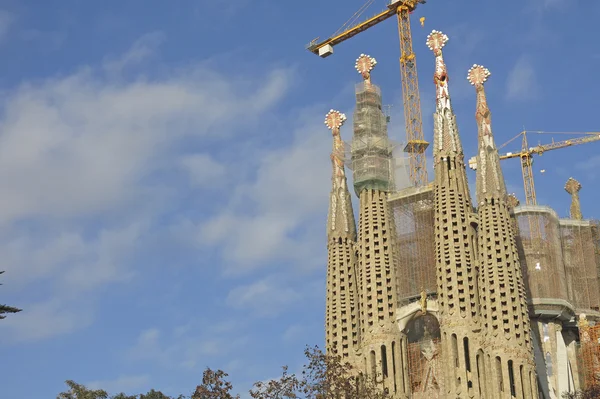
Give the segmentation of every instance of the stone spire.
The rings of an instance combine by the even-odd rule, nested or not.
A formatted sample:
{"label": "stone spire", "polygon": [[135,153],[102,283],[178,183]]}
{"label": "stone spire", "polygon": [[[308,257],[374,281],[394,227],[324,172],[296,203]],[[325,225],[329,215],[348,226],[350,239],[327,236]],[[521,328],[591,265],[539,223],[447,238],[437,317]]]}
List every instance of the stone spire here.
{"label": "stone spire", "polygon": [[333,150],[331,156],[333,170],[327,230],[328,244],[327,292],[326,297],[326,352],[341,356],[343,361],[355,364],[355,355],[360,343],[360,332],[356,267],[357,263],[356,250],[356,229],[350,194],[348,190],[344,166],[344,145],[340,135],[340,129],[346,119],[345,115],[332,109],[326,116],[325,123],[332,132],[333,136]]}
{"label": "stone spire", "polygon": [[456,124],[456,119],[451,104],[448,83],[448,77],[446,65],[443,58],[442,49],[448,41],[448,36],[438,31],[433,31],[427,36],[427,46],[435,54],[435,66],[434,81],[436,89],[436,111],[434,115],[434,162],[440,162],[440,158],[445,154],[456,154],[463,158],[463,151]]}
{"label": "stone spire", "polygon": [[350,194],[347,185],[347,180],[344,167],[344,155],[345,151],[343,142],[340,135],[340,129],[346,120],[345,114],[331,109],[326,116],[325,123],[328,128],[332,131],[333,139],[333,150],[331,154],[332,167],[333,171],[332,176],[332,191],[330,197],[330,202],[328,222],[328,237],[347,237],[354,241],[356,240],[356,229]]}
{"label": "stone spire", "polygon": [[476,117],[478,128],[479,151],[477,157],[477,170],[476,179],[479,223],[477,239],[479,250],[478,257],[479,263],[480,301],[484,330],[484,347],[487,354],[493,359],[490,374],[495,377],[482,380],[483,396],[491,398],[517,397],[522,398],[537,398],[537,386],[531,376],[536,374],[530,331],[530,323],[524,282],[516,245],[514,227],[510,213],[510,207],[500,166],[499,157],[492,133],[490,111],[487,104],[484,88],[484,83],[491,74],[487,69],[479,65],[475,65],[468,71],[468,80],[475,87],[477,96]]}
{"label": "stone spire", "polygon": [[580,183],[574,178],[570,177],[567,182],[565,186],[565,190],[571,195],[572,199],[570,210],[570,219],[581,220],[583,219],[580,202],[579,193],[582,187]]}
{"label": "stone spire", "polygon": [[504,198],[507,194],[504,180],[500,166],[500,161],[498,152],[495,145],[491,127],[491,114],[487,102],[484,87],[484,83],[490,75],[489,70],[478,65],[473,65],[469,71],[468,76],[469,82],[475,87],[476,93],[476,120],[478,128],[478,144],[476,194],[479,203],[486,197],[500,197]]}
{"label": "stone spire", "polygon": [[435,56],[435,68],[434,81],[436,88],[436,110],[434,116],[434,183],[436,267],[438,283],[438,298],[440,313],[440,327],[442,332],[444,383],[446,396],[456,398],[481,397],[477,391],[476,354],[478,346],[479,312],[476,264],[475,231],[470,222],[473,213],[466,174],[463,151],[450,99],[447,70],[443,58],[442,49],[448,40],[447,35],[434,30],[427,38],[427,44]]}
{"label": "stone spire", "polygon": [[363,78],[363,82],[356,86],[356,108],[354,114],[354,134],[352,142],[352,165],[355,191],[359,197],[358,262],[362,368],[392,395],[396,396],[405,385],[403,381],[403,362],[400,338],[395,318],[397,305],[396,272],[397,252],[395,243],[396,237],[394,217],[387,200],[387,195],[391,185],[390,171],[391,153],[384,114],[381,109],[381,95],[379,87],[371,83],[371,71],[376,64],[375,58],[363,54],[357,59],[356,68]]}

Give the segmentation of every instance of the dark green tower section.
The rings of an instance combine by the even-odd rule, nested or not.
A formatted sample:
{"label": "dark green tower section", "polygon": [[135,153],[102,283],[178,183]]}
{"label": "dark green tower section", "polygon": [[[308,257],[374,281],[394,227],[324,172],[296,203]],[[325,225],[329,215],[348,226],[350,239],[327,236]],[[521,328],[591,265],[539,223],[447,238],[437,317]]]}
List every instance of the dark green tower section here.
{"label": "dark green tower section", "polygon": [[392,157],[392,147],[388,138],[386,117],[382,111],[381,89],[366,79],[365,81],[356,85],[356,106],[353,118],[354,132],[351,148],[351,155],[355,193],[360,197],[360,192],[366,189],[373,189],[388,192],[393,190],[393,178],[391,165]]}

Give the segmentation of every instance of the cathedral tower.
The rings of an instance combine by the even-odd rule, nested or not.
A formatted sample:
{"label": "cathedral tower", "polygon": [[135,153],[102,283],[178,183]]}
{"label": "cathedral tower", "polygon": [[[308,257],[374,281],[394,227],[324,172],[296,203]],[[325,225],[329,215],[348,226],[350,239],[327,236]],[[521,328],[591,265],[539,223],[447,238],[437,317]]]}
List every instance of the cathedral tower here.
{"label": "cathedral tower", "polygon": [[354,134],[351,147],[354,187],[359,200],[358,265],[361,341],[361,352],[363,360],[363,369],[393,395],[403,391],[404,386],[399,334],[395,321],[397,302],[395,267],[397,257],[394,243],[396,238],[394,219],[387,201],[388,192],[392,189],[391,157],[392,149],[388,139],[386,118],[382,111],[380,88],[371,83],[370,72],[376,64],[375,59],[362,54],[356,61],[356,68],[362,76],[364,81],[356,86],[356,107],[354,115]]}
{"label": "cathedral tower", "polygon": [[338,111],[332,110],[326,116],[325,123],[332,132],[333,136],[333,150],[331,156],[333,170],[327,229],[328,266],[327,271],[326,314],[326,353],[342,356],[342,361],[356,365],[355,353],[358,348],[360,340],[359,318],[356,267],[356,229],[350,194],[348,190],[344,166],[344,145],[340,136],[340,129],[347,117]]}
{"label": "cathedral tower", "polygon": [[449,94],[447,72],[442,53],[442,49],[448,40],[447,35],[434,30],[427,38],[427,45],[435,56],[435,68],[434,81],[436,88],[436,110],[434,116],[434,193],[435,221],[436,271],[438,283],[438,294],[444,377],[444,389],[448,398],[480,398],[476,369],[476,354],[479,348],[478,337],[480,330],[476,261],[475,230],[472,224],[475,222],[467,180],[463,151]]}
{"label": "cathedral tower", "polygon": [[468,80],[475,87],[477,96],[476,115],[478,130],[478,144],[476,190],[479,225],[477,239],[478,247],[480,297],[485,353],[477,356],[478,373],[489,377],[481,380],[480,390],[485,398],[507,398],[511,397],[532,399],[538,397],[536,377],[525,288],[515,237],[514,227],[510,213],[511,209],[500,164],[499,154],[494,142],[491,126],[491,115],[486,99],[484,83],[491,73],[485,68],[475,64],[468,72]]}

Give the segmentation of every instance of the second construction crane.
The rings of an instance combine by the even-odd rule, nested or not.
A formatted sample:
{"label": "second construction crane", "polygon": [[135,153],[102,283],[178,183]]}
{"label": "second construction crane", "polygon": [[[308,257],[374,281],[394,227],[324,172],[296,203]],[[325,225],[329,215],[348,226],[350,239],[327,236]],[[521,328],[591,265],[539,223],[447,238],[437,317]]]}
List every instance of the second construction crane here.
{"label": "second construction crane", "polygon": [[[520,151],[516,152],[510,152],[500,155],[500,160],[516,158],[521,158],[521,164],[523,177],[526,205],[537,205],[537,201],[534,182],[532,164],[533,166],[533,155],[542,155],[544,152],[557,149],[596,141],[600,141],[600,133],[596,132],[587,133],[573,133],[555,132],[555,133],[536,131],[523,131],[500,147],[501,148],[505,146],[517,138],[522,136],[522,147]],[[553,141],[547,144],[542,144],[532,147],[528,146],[527,133],[550,134],[581,134],[585,136],[559,141]],[[476,169],[475,156],[469,160],[469,165],[472,169]]]}
{"label": "second construction crane", "polygon": [[[423,4],[426,0],[390,0],[387,9],[363,22],[346,29],[321,42],[315,39],[307,46],[308,50],[324,58],[332,54],[334,46],[396,15],[397,17],[401,52],[400,63],[402,79],[402,86],[407,142],[404,150],[409,156],[409,175],[411,182],[414,186],[425,186],[428,182],[428,178],[425,151],[429,144],[424,138],[420,101],[416,60],[412,45],[412,36],[410,24],[410,15],[416,8],[418,4]],[[354,19],[374,2],[369,0],[355,15]]]}

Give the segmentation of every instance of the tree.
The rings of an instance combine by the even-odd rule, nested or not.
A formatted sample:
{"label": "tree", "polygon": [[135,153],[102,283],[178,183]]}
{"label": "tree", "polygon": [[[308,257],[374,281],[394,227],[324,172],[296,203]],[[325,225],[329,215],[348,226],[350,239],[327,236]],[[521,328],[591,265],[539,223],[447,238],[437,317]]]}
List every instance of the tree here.
{"label": "tree", "polygon": [[82,385],[78,384],[71,380],[64,381],[70,387],[69,391],[60,393],[57,397],[57,399],[108,399],[108,393],[103,390],[90,390]]}
{"label": "tree", "polygon": [[271,380],[267,382],[255,382],[253,390],[250,390],[251,397],[255,399],[297,399],[297,392],[301,386],[301,383],[294,374],[288,374],[288,367],[284,365],[282,376],[279,380]]}
{"label": "tree", "polygon": [[132,395],[134,396],[127,395],[123,393],[119,393],[119,394],[112,396],[111,399],[136,399],[139,397],[136,395]]}
{"label": "tree", "polygon": [[[22,311],[22,309],[20,309],[13,307],[5,305],[0,305],[0,319],[4,319],[6,317],[5,314],[8,313],[17,313]],[[3,274],[4,272],[5,271],[0,271],[0,274]]]}
{"label": "tree", "polygon": [[232,385],[229,381],[225,380],[225,377],[228,377],[228,374],[221,370],[214,371],[208,368],[203,373],[202,384],[197,386],[195,391],[190,399],[239,399],[239,395],[231,395]]}
{"label": "tree", "polygon": [[308,364],[304,366],[301,380],[293,374],[288,374],[287,367],[283,367],[283,375],[279,379],[266,382],[259,382],[254,384],[254,389],[249,392],[254,399],[347,399],[351,398],[372,399],[384,399],[390,396],[384,392],[371,379],[356,372],[349,363],[343,363],[341,357],[324,353],[316,346],[305,348],[305,355],[308,360]]}
{"label": "tree", "polygon": [[[144,394],[140,395],[139,399],[175,399],[168,396],[159,391],[156,391],[153,389],[146,394]],[[176,399],[184,399],[183,395],[181,395]],[[116,399],[118,398],[113,398]]]}
{"label": "tree", "polygon": [[576,391],[575,393],[570,393],[566,392],[562,394],[562,399],[596,399],[600,398],[600,381],[598,381],[594,384],[584,389]]}

